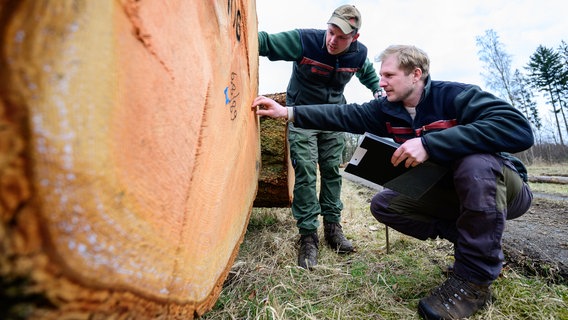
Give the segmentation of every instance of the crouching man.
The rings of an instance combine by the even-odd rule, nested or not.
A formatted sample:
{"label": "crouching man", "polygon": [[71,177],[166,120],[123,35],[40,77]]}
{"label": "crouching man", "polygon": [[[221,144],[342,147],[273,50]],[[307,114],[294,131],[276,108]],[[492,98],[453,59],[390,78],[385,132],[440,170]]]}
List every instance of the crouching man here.
{"label": "crouching man", "polygon": [[387,96],[363,104],[315,105],[284,107],[272,100],[261,96],[255,99],[253,107],[258,115],[289,119],[298,127],[360,134],[367,132],[392,138],[401,144],[391,158],[392,165],[417,166],[429,159],[450,168],[447,176],[418,200],[413,199],[389,189],[385,189],[374,196],[371,202],[371,212],[377,220],[405,234],[424,240],[441,237],[454,243],[454,270],[447,280],[419,302],[419,314],[426,319],[456,319],[468,317],[484,306],[490,299],[490,286],[500,273],[504,257],[501,243],[506,221],[520,216],[529,210],[532,200],[532,194],[526,182],[526,170],[521,162],[510,154],[526,150],[532,146],[534,139],[529,122],[521,113],[506,102],[474,85],[452,82],[431,80],[429,73],[429,59],[426,53],[414,46],[393,45],[380,54],[380,85]]}

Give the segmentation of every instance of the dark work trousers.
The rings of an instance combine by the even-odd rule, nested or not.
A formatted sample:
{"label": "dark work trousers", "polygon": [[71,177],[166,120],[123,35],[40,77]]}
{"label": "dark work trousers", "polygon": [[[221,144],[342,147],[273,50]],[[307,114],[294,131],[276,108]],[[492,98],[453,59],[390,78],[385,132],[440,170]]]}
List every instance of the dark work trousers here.
{"label": "dark work trousers", "polygon": [[502,237],[505,226],[505,220],[513,219],[527,212],[532,202],[532,192],[516,171],[510,161],[491,154],[473,154],[458,160],[453,164],[451,182],[446,184],[438,184],[417,201],[386,188],[374,196],[371,202],[371,212],[377,220],[398,231],[422,240],[439,237],[451,241],[454,245],[454,273],[475,284],[491,284],[500,274],[504,257],[502,250]]}
{"label": "dark work trousers", "polygon": [[[345,134],[342,132],[324,131],[298,128],[289,123],[288,130],[288,138],[290,150],[290,156],[294,170],[295,179],[292,204],[291,208],[300,234],[304,235],[316,232],[319,226],[318,216],[322,214],[324,222],[340,222],[343,205],[341,198],[342,176],[339,171],[343,151],[345,144]],[[320,175],[320,190],[318,196],[317,189],[317,180],[318,166]]]}

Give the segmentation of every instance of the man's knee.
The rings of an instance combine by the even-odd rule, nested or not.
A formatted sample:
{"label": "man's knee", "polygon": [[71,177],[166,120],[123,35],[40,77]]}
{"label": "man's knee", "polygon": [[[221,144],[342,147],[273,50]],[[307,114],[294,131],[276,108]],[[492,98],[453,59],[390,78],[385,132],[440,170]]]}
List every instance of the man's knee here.
{"label": "man's knee", "polygon": [[502,163],[500,163],[495,155],[487,154],[472,154],[463,157],[455,162],[454,167],[454,179],[471,179],[473,176],[472,183],[481,178],[493,178],[501,172]]}
{"label": "man's knee", "polygon": [[501,211],[505,209],[504,202],[506,189],[503,188],[503,177],[502,168],[503,164],[498,160],[496,156],[488,154],[473,154],[465,157],[456,161],[454,165],[454,185],[462,207],[470,210],[481,211],[499,207]]}
{"label": "man's knee", "polygon": [[388,217],[393,215],[388,209],[393,196],[390,192],[383,191],[376,194],[371,200],[370,208],[371,212],[375,218],[378,221],[386,224],[389,220]]}
{"label": "man's knee", "polygon": [[339,169],[340,164],[339,161],[336,161],[332,162],[320,163],[319,168],[321,175],[326,177],[327,178],[333,178],[340,177],[341,179],[341,175]]}
{"label": "man's knee", "polygon": [[380,193],[377,193],[372,197],[370,207],[371,212],[375,218],[379,221],[381,221],[380,217],[385,207],[384,204],[384,200]]}

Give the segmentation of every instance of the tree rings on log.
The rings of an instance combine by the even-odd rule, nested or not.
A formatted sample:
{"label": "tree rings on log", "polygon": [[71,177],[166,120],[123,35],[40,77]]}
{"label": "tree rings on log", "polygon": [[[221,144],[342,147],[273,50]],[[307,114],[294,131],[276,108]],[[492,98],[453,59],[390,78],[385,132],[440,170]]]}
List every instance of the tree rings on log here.
{"label": "tree rings on log", "polygon": [[0,268],[2,312],[23,312],[33,319],[96,318],[177,318],[190,319],[207,311],[215,302],[242,241],[257,189],[260,166],[259,123],[250,106],[258,90],[257,20],[254,0],[205,1],[161,0],[140,1],[42,0],[0,0],[0,206]]}

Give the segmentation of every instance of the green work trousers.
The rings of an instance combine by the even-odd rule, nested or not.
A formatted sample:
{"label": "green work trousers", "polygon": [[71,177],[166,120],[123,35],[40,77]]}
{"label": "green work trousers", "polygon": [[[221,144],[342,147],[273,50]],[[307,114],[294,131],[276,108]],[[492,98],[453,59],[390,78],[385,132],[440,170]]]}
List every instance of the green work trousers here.
{"label": "green work trousers", "polygon": [[[343,205],[340,198],[342,179],[339,169],[345,144],[345,136],[343,132],[325,131],[297,128],[290,122],[288,129],[288,138],[290,149],[290,155],[295,174],[292,208],[292,213],[297,222],[299,233],[303,235],[315,232],[319,226],[318,215],[322,215],[325,222],[340,222]],[[317,178],[318,164],[320,175],[320,183],[319,198],[317,192]]]}

